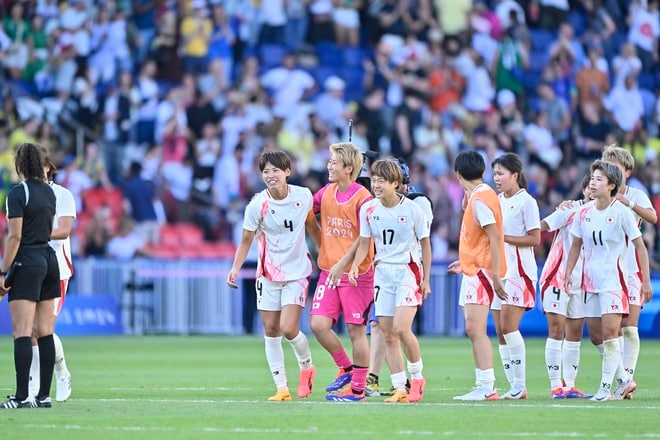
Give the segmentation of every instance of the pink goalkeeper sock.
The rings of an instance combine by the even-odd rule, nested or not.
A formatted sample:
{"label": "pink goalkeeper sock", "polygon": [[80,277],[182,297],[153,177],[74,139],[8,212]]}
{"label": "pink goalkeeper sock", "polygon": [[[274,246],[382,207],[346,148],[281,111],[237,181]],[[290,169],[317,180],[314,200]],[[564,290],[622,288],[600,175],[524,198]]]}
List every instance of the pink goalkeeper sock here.
{"label": "pink goalkeeper sock", "polygon": [[363,392],[365,390],[367,377],[368,373],[368,368],[353,366],[352,374],[353,372],[351,383],[351,388],[355,391]]}
{"label": "pink goalkeeper sock", "polygon": [[331,355],[334,361],[338,368],[343,369],[347,369],[351,367],[352,363],[345,349],[341,349],[341,350]]}

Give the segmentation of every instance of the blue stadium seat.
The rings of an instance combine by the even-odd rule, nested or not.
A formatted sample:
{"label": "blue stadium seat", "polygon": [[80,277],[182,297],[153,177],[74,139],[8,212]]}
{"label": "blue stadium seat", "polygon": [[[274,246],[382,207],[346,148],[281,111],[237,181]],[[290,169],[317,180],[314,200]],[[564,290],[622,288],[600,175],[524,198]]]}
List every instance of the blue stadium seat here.
{"label": "blue stadium seat", "polygon": [[574,10],[569,13],[568,18],[568,23],[573,27],[575,36],[578,37],[582,36],[582,35],[586,29],[587,23],[585,15],[581,12],[577,10]]}
{"label": "blue stadium seat", "polygon": [[537,50],[539,51],[532,51],[530,55],[530,69],[537,71],[542,71],[547,64],[549,60],[549,54],[547,50],[545,51]]}
{"label": "blue stadium seat", "polygon": [[259,57],[262,67],[269,69],[281,65],[283,57],[289,52],[288,48],[284,45],[274,44],[262,44],[259,48]]}
{"label": "blue stadium seat", "polygon": [[321,90],[325,80],[332,75],[337,75],[338,68],[335,68],[327,66],[320,65],[308,71],[316,80],[318,85]]}
{"label": "blue stadium seat", "polygon": [[364,76],[364,70],[361,68],[356,68],[346,67],[342,69],[340,76],[346,81],[346,90],[345,95],[348,100],[362,100],[365,91],[363,82]]}
{"label": "blue stadium seat", "polygon": [[654,111],[655,111],[656,101],[655,93],[653,91],[640,88],[640,92],[644,106],[644,110],[645,116],[644,114],[646,125],[652,122]]}
{"label": "blue stadium seat", "polygon": [[339,46],[334,43],[328,42],[320,42],[315,45],[315,51],[319,59],[319,64],[323,66],[332,66],[337,68],[341,66],[343,62],[343,55],[342,50]]}
{"label": "blue stadium seat", "polygon": [[552,45],[557,39],[557,32],[541,29],[531,29],[530,32],[531,42],[532,46],[532,50],[540,52],[542,51],[547,52]]}
{"label": "blue stadium seat", "polygon": [[362,67],[362,63],[364,59],[365,55],[363,50],[359,47],[344,47],[342,50],[343,65],[347,67]]}
{"label": "blue stadium seat", "polygon": [[644,89],[654,92],[656,84],[656,79],[654,75],[649,73],[640,73],[638,80],[638,85],[640,89]]}
{"label": "blue stadium seat", "polygon": [[529,70],[524,72],[523,79],[522,78],[523,87],[525,91],[528,96],[536,96],[536,89],[538,84],[541,80],[541,71]]}

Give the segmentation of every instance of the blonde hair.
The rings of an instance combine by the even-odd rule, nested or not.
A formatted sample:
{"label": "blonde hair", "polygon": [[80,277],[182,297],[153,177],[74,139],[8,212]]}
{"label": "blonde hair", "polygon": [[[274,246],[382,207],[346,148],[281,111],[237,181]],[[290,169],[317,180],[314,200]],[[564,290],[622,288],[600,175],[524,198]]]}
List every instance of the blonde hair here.
{"label": "blonde hair", "polygon": [[402,171],[400,166],[398,162],[390,158],[375,161],[371,167],[371,175],[380,177],[384,179],[388,182],[394,182],[398,183],[399,187],[402,185],[403,177]]}
{"label": "blonde hair", "polygon": [[360,174],[363,163],[363,152],[356,146],[349,142],[341,142],[339,143],[330,144],[330,151],[337,156],[337,159],[342,161],[344,167],[352,166],[351,177],[354,182]]}
{"label": "blonde hair", "polygon": [[612,162],[616,162],[623,166],[625,170],[630,171],[634,169],[635,162],[634,158],[631,153],[616,144],[612,144],[605,147],[602,153],[601,159],[605,161]]}

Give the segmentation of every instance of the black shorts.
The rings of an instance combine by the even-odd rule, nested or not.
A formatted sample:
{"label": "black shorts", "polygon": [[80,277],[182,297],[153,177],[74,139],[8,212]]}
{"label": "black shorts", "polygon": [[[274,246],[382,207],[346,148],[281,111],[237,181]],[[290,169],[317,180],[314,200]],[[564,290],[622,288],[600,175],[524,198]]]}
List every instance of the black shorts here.
{"label": "black shorts", "polygon": [[8,301],[18,300],[16,299],[34,301],[38,302],[57,298],[61,296],[59,279],[59,269],[57,259],[55,252],[48,244],[42,247],[20,247],[14,262],[20,262],[21,266],[14,269],[13,281],[8,294]]}

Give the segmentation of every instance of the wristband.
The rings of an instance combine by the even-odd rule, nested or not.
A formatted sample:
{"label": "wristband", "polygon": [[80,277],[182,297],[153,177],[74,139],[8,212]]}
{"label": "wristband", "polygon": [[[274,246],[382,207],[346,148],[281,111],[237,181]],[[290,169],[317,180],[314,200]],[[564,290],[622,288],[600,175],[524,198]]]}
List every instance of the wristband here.
{"label": "wristband", "polygon": [[628,202],[628,206],[630,209],[634,209],[635,205],[635,204],[634,200],[629,200]]}

